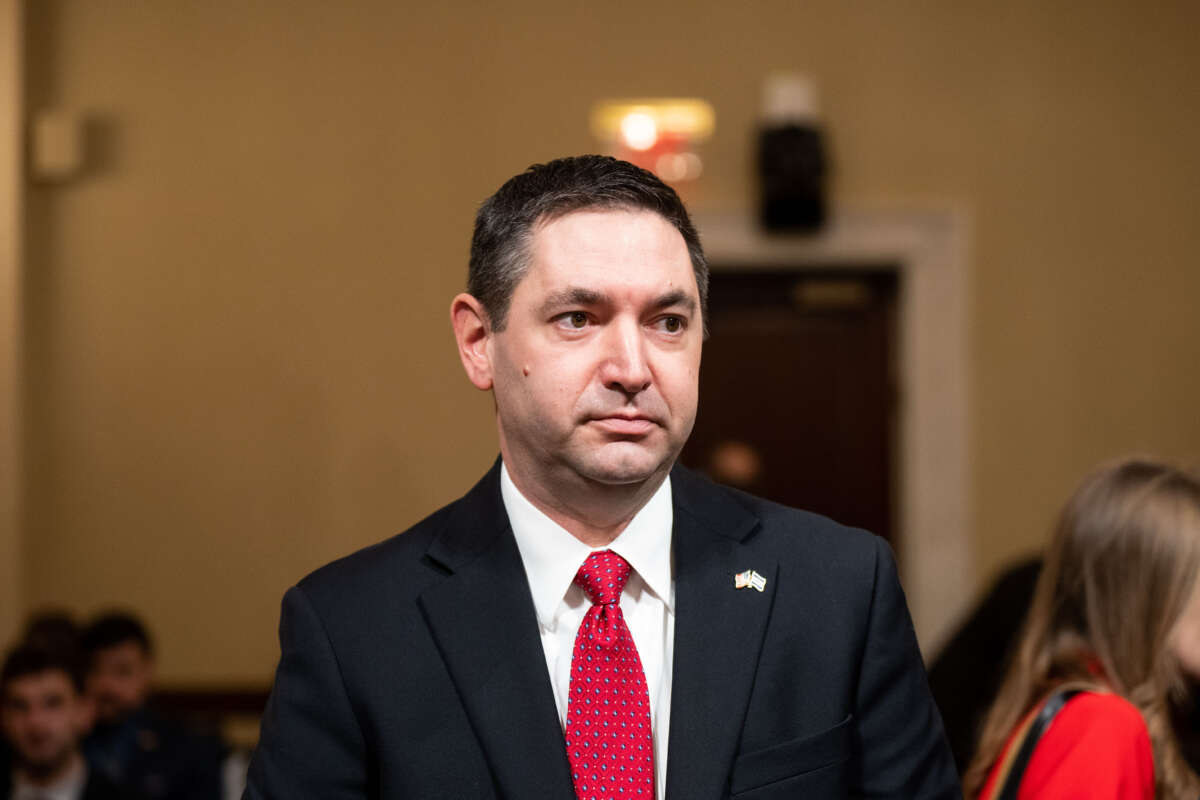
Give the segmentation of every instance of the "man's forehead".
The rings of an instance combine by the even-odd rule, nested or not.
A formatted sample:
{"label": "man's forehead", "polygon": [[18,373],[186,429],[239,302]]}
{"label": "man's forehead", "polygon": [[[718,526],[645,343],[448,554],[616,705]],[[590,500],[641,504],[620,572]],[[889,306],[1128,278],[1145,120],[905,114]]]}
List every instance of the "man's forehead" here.
{"label": "man's forehead", "polygon": [[63,694],[70,695],[75,693],[73,679],[65,672],[58,669],[52,669],[18,676],[11,679],[4,688],[4,696],[6,700],[15,695],[34,695]]}
{"label": "man's forehead", "polygon": [[95,650],[92,657],[96,660],[105,659],[110,660],[147,659],[149,655],[141,644],[135,640],[127,639]]}
{"label": "man's forehead", "polygon": [[670,284],[674,290],[697,291],[691,257],[682,234],[666,218],[654,211],[635,208],[586,208],[548,219],[534,228],[529,254],[530,271],[538,276],[538,282],[587,286],[588,279],[601,280],[617,276],[627,283]]}

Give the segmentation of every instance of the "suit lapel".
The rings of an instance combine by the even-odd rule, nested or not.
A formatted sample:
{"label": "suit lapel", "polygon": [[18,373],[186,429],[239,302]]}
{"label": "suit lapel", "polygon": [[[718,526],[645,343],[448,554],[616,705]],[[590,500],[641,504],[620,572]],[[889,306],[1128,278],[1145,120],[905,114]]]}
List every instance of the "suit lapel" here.
{"label": "suit lapel", "polygon": [[[678,467],[671,475],[675,510],[673,541],[675,568],[675,636],[666,797],[699,800],[724,797],[744,718],[776,585],[777,563],[752,554],[742,542],[759,525],[756,517],[725,493]],[[767,579],[765,590],[735,589],[734,575],[751,568]]]}
{"label": "suit lapel", "polygon": [[482,746],[502,797],[574,798],[568,762],[526,575],[500,497],[498,465],[456,506],[445,528],[429,547],[428,558],[449,575],[423,593],[419,601],[475,733]]}

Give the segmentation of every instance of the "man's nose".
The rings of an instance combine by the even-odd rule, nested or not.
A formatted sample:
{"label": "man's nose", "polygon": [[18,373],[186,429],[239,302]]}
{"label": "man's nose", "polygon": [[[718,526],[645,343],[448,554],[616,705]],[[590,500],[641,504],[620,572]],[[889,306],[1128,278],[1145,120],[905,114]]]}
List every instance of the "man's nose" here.
{"label": "man's nose", "polygon": [[50,721],[51,715],[44,711],[40,710],[31,710],[26,719],[26,729],[31,736],[38,737],[44,734]]}
{"label": "man's nose", "polygon": [[601,376],[602,381],[607,388],[632,396],[643,391],[651,384],[651,372],[645,350],[646,345],[640,325],[635,321],[622,321],[611,324],[605,344],[606,350]]}

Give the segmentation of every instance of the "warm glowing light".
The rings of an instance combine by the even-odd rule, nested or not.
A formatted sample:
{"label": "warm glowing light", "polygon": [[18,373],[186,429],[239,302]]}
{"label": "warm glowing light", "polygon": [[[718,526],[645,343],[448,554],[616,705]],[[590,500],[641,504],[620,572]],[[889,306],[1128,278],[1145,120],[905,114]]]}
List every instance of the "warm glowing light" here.
{"label": "warm glowing light", "polygon": [[715,113],[708,101],[692,98],[667,98],[657,99],[648,98],[629,100],[607,100],[596,103],[591,110],[591,126],[593,134],[601,141],[609,142],[623,138],[624,121],[634,114],[648,117],[653,120],[658,138],[669,137],[682,138],[694,143],[704,141],[712,135],[715,124]]}
{"label": "warm glowing light", "polygon": [[635,150],[644,151],[654,146],[658,140],[658,127],[654,117],[647,113],[638,111],[627,113],[622,119],[620,125],[621,136],[626,145]]}
{"label": "warm glowing light", "polygon": [[610,154],[653,171],[667,182],[680,184],[695,180],[703,170],[698,146],[712,135],[715,125],[715,112],[708,102],[695,98],[643,98],[600,101],[593,106],[590,121],[593,134],[606,148]]}
{"label": "warm glowing light", "polygon": [[656,158],[653,171],[668,183],[693,180],[697,179],[702,174],[702,161],[696,153],[686,152],[682,153],[665,153]]}

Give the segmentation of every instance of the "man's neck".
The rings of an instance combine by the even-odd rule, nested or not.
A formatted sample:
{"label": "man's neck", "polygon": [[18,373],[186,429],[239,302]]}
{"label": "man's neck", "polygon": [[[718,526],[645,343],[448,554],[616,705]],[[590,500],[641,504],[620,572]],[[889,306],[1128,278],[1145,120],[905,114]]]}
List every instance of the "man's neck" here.
{"label": "man's neck", "polygon": [[578,478],[576,485],[566,482],[561,486],[548,487],[547,482],[529,478],[519,466],[506,461],[505,465],[516,489],[536,508],[584,544],[594,548],[606,546],[616,539],[659,488],[669,472],[669,467],[638,483],[612,485]]}
{"label": "man's neck", "polygon": [[79,751],[75,750],[61,763],[43,770],[32,770],[19,766],[15,768],[18,778],[28,784],[41,789],[56,788],[62,783],[85,771],[86,767],[84,760]]}

